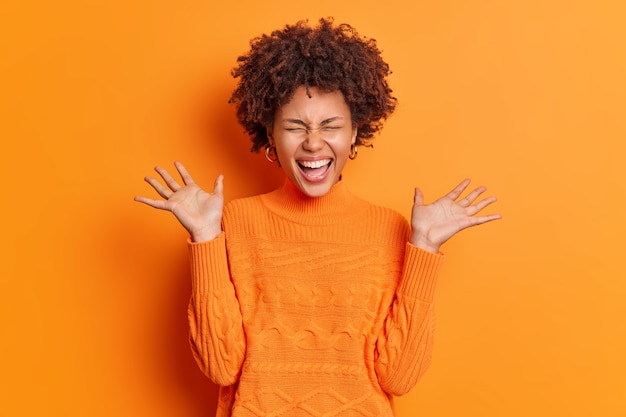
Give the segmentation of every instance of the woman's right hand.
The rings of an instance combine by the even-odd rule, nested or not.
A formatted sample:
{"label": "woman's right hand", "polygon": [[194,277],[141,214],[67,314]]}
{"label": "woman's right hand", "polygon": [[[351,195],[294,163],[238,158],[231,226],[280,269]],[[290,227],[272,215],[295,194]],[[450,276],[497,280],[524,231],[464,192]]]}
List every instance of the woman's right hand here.
{"label": "woman's right hand", "polygon": [[213,193],[208,193],[197,185],[182,163],[175,161],[175,166],[183,181],[184,186],[180,185],[165,169],[157,166],[154,170],[161,176],[167,187],[162,184],[156,179],[149,176],[145,177],[145,181],[152,186],[164,200],[153,199],[137,195],[134,200],[148,205],[154,208],[172,212],[189,233],[193,242],[201,242],[214,239],[222,232],[221,223],[224,203],[223,190],[223,176],[219,175],[215,182]]}

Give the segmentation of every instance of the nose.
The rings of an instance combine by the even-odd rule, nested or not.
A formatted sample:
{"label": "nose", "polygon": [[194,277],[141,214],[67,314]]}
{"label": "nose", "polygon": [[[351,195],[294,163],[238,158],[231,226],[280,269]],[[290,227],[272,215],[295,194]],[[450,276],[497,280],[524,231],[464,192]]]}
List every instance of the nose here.
{"label": "nose", "polygon": [[302,145],[303,149],[304,149],[310,152],[315,152],[320,150],[324,147],[325,143],[325,139],[323,138],[321,133],[321,129],[308,129],[307,132],[306,137]]}

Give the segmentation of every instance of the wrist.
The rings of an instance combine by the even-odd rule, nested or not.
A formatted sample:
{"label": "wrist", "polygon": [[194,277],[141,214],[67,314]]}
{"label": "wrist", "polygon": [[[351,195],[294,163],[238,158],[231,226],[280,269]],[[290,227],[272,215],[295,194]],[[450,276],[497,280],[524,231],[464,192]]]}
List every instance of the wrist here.
{"label": "wrist", "polygon": [[199,230],[192,232],[190,230],[190,236],[192,241],[198,243],[213,240],[219,236],[222,232],[221,227],[206,227]]}
{"label": "wrist", "polygon": [[434,243],[427,239],[424,235],[414,232],[412,232],[409,241],[410,244],[414,246],[429,252],[437,254],[439,251],[441,245]]}

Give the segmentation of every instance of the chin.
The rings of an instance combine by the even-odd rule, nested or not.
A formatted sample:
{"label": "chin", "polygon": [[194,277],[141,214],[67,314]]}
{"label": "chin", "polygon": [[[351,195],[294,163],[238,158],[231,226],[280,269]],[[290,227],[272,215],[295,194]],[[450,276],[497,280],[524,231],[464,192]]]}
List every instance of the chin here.
{"label": "chin", "polygon": [[330,191],[330,187],[325,187],[327,188],[312,190],[302,190],[306,195],[313,198],[317,198],[322,197],[327,194]]}
{"label": "chin", "polygon": [[306,181],[298,182],[294,182],[297,188],[304,194],[310,197],[314,198],[321,197],[325,195],[330,191],[332,187],[336,182],[329,179],[319,183],[310,183]]}

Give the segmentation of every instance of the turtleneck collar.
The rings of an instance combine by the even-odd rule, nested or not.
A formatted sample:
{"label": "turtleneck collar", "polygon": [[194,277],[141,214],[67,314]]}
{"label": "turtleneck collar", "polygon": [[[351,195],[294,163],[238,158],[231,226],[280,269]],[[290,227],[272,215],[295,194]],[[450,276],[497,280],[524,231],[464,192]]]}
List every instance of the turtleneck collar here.
{"label": "turtleneck collar", "polygon": [[348,190],[343,181],[339,181],[332,187],[328,193],[320,197],[311,197],[306,195],[286,178],[284,184],[276,190],[261,197],[264,205],[271,211],[282,217],[286,218],[297,223],[315,225],[324,225],[338,223],[344,221],[349,217],[366,208],[368,204],[366,201],[352,195]]}

